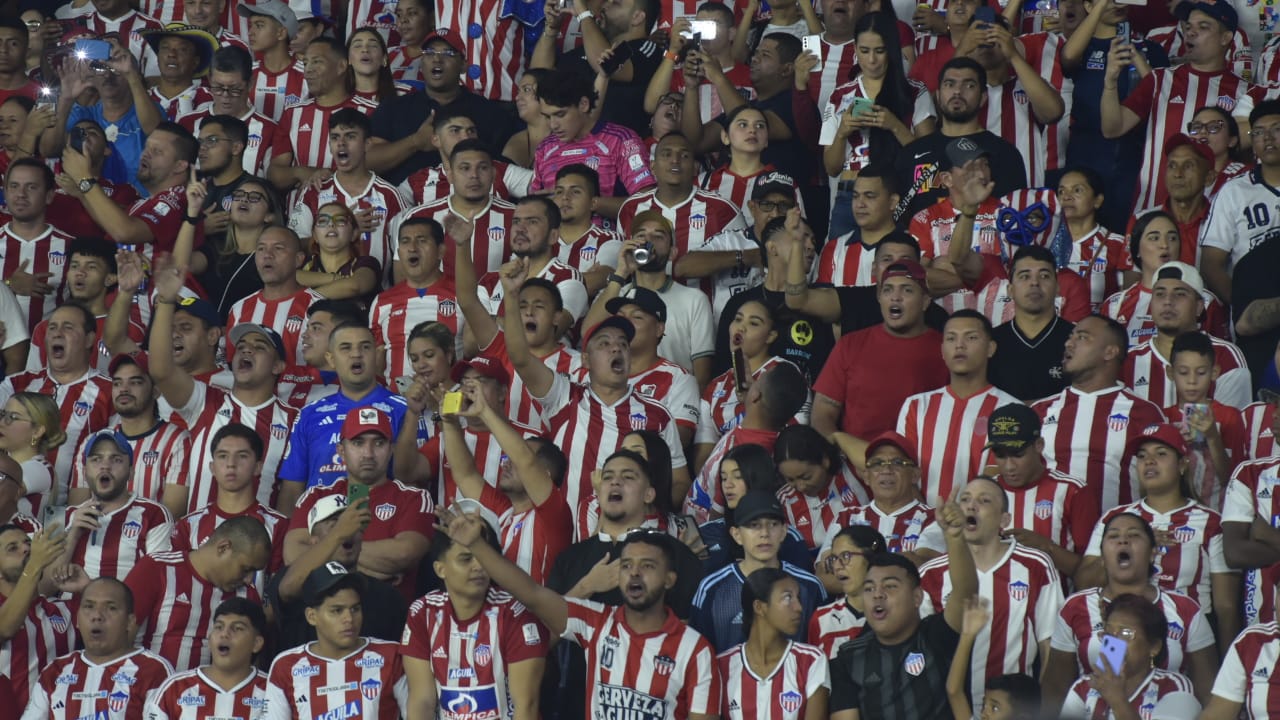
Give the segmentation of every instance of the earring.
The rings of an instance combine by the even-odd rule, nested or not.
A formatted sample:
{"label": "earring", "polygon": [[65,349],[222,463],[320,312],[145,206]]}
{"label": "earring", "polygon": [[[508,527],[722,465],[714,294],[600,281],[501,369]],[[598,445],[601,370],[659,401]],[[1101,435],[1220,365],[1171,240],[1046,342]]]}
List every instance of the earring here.
{"label": "earring", "polygon": [[30,442],[31,447],[35,448],[38,444],[38,440],[37,439],[33,437]]}

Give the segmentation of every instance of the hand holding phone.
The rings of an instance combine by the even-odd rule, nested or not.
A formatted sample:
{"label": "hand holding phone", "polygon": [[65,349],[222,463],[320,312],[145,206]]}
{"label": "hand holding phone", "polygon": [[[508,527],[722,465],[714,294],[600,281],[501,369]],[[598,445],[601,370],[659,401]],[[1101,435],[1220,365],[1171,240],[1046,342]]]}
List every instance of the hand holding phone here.
{"label": "hand holding phone", "polygon": [[461,410],[463,396],[460,391],[453,391],[445,394],[441,404],[441,414],[446,415],[457,415]]}
{"label": "hand holding phone", "polygon": [[370,493],[370,488],[367,484],[348,479],[346,497],[348,507],[354,506],[361,502],[368,500]]}
{"label": "hand holding phone", "polygon": [[1127,641],[1111,635],[1103,635],[1101,642],[1099,665],[1099,670],[1117,675],[1121,673],[1127,649]]}
{"label": "hand holding phone", "polygon": [[605,61],[601,63],[601,72],[607,76],[611,76],[617,72],[623,65],[631,59],[632,55],[632,46],[627,42],[623,42],[613,49],[611,54]]}
{"label": "hand holding phone", "polygon": [[811,72],[822,72],[823,68],[823,62],[822,43],[820,35],[806,35],[802,40],[802,44],[803,52],[813,54],[817,59],[817,63]]}

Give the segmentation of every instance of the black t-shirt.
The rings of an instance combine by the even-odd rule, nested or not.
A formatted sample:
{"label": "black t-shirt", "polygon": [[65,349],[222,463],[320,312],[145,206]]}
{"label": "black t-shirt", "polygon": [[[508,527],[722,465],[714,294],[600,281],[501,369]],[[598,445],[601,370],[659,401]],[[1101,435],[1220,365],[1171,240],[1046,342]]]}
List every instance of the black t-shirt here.
{"label": "black t-shirt", "polygon": [[[1232,311],[1233,321],[1238,321],[1245,309],[1253,301],[1280,297],[1280,281],[1277,277],[1277,270],[1280,266],[1280,239],[1267,239],[1247,253],[1234,268],[1232,282]],[[1278,342],[1280,342],[1280,327],[1264,333],[1237,337],[1237,343],[1245,356],[1253,381],[1254,392],[1267,380]]]}
{"label": "black t-shirt", "polygon": [[946,678],[959,640],[959,634],[949,626],[942,613],[923,618],[915,634],[899,645],[887,646],[881,643],[870,628],[854,640],[843,645],[831,665],[830,712],[857,709],[861,720],[949,720],[952,716],[945,687]]}
{"label": "black t-shirt", "polygon": [[[915,213],[932,205],[945,196],[946,191],[938,187],[937,173],[950,168],[951,164],[946,155],[946,147],[952,141],[961,137],[967,137],[988,153],[992,180],[994,184],[992,195],[997,197],[1028,186],[1024,161],[1019,151],[1011,144],[991,132],[984,130],[977,133],[963,136],[944,136],[939,130],[909,143],[898,153],[895,170],[900,195],[904,198],[911,196],[906,212],[899,218],[899,224],[905,227]],[[925,183],[924,178],[930,173],[933,177]],[[919,187],[913,194],[911,189]]]}
{"label": "black t-shirt", "polygon": [[[366,588],[361,599],[363,618],[360,635],[393,642],[400,642],[407,617],[407,604],[399,591],[386,582],[362,574]],[[316,640],[315,629],[305,619],[305,606],[300,599],[287,603],[280,602],[278,587],[286,571],[282,569],[269,579],[265,589],[266,598],[274,612],[280,647],[288,648]]]}
{"label": "black t-shirt", "polygon": [[1066,342],[1075,325],[1056,315],[1054,320],[1036,337],[1028,338],[1017,328],[1012,320],[995,328],[993,335],[998,349],[988,365],[988,378],[992,384],[1026,403],[1054,395],[1062,391],[1069,383],[1062,366],[1062,358]]}
{"label": "black t-shirt", "polygon": [[[417,131],[430,114],[441,106],[424,92],[413,92],[380,104],[370,118],[373,136],[393,142],[410,136]],[[519,129],[519,120],[500,104],[464,89],[447,107],[463,110],[477,125],[477,138],[496,156],[501,153],[506,143]],[[440,164],[440,152],[433,151],[429,153],[414,152],[393,168],[378,175],[397,186],[416,170]]]}
{"label": "black t-shirt", "polygon": [[[883,314],[878,301],[878,286],[873,286],[835,287],[839,299],[841,312],[841,334],[846,335],[884,322]],[[946,310],[931,301],[925,309],[924,321],[928,327],[941,332],[948,317]]]}
{"label": "black t-shirt", "polygon": [[810,385],[815,381],[834,346],[836,340],[831,326],[814,317],[794,311],[785,305],[785,293],[767,290],[761,285],[743,291],[731,297],[725,305],[717,327],[713,371],[717,375],[732,368],[730,345],[730,328],[737,310],[747,301],[760,301],[774,312],[777,322],[777,338],[771,350],[774,355],[789,360],[801,369]]}
{"label": "black t-shirt", "polygon": [[[650,81],[662,61],[663,49],[647,39],[625,41],[631,48],[632,80],[627,82],[610,80],[600,119],[630,128],[643,138],[652,134],[649,125],[651,114],[644,112],[644,96]],[[556,63],[559,70],[574,70],[594,79],[595,72],[586,60],[584,47],[580,47],[561,56]]]}

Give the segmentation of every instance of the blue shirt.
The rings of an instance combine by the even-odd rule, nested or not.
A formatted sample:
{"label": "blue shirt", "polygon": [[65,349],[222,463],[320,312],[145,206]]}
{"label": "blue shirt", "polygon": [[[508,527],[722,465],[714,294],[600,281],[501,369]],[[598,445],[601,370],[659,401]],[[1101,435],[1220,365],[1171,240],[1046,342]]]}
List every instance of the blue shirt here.
{"label": "blue shirt", "polygon": [[[719,653],[746,641],[742,623],[742,605],[741,594],[745,578],[736,562],[715,573],[704,578],[694,596],[689,625],[707,638]],[[798,581],[800,588],[800,599],[804,610],[801,622],[796,634],[790,639],[804,641],[809,620],[816,608],[827,600],[825,591],[817,577],[783,560],[780,568]]]}
{"label": "blue shirt", "polygon": [[352,409],[370,406],[389,414],[393,436],[389,441],[394,443],[407,411],[406,400],[378,384],[369,394],[359,400],[353,400],[344,395],[341,390],[304,406],[298,415],[291,434],[287,454],[281,464],[277,474],[281,480],[305,482],[307,486],[330,485],[346,475],[345,465],[339,453],[340,432],[347,413]]}
{"label": "blue shirt", "polygon": [[140,124],[135,107],[131,107],[125,116],[116,121],[109,121],[104,117],[102,104],[100,102],[90,106],[74,104],[67,120],[66,131],[69,132],[81,120],[92,120],[103,130],[112,151],[104,160],[103,176],[115,183],[130,183],[141,193],[141,197],[147,197],[149,193],[136,182],[136,175],[146,136]]}
{"label": "blue shirt", "polygon": [[[706,575],[710,575],[739,559],[741,554],[731,536],[724,517],[706,522],[698,527],[699,533],[707,548],[708,555],[703,564]],[[779,559],[807,572],[812,572],[815,557],[804,542],[803,538],[795,528],[789,525],[779,550]]]}

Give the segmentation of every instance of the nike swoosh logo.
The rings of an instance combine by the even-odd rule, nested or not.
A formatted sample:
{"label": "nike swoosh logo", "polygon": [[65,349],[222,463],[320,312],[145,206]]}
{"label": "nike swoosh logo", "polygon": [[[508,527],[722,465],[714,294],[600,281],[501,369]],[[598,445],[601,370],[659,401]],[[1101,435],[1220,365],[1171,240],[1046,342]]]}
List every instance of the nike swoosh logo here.
{"label": "nike swoosh logo", "polygon": [[914,155],[914,159],[920,159],[930,154],[929,152],[925,152],[923,153],[918,153]]}

